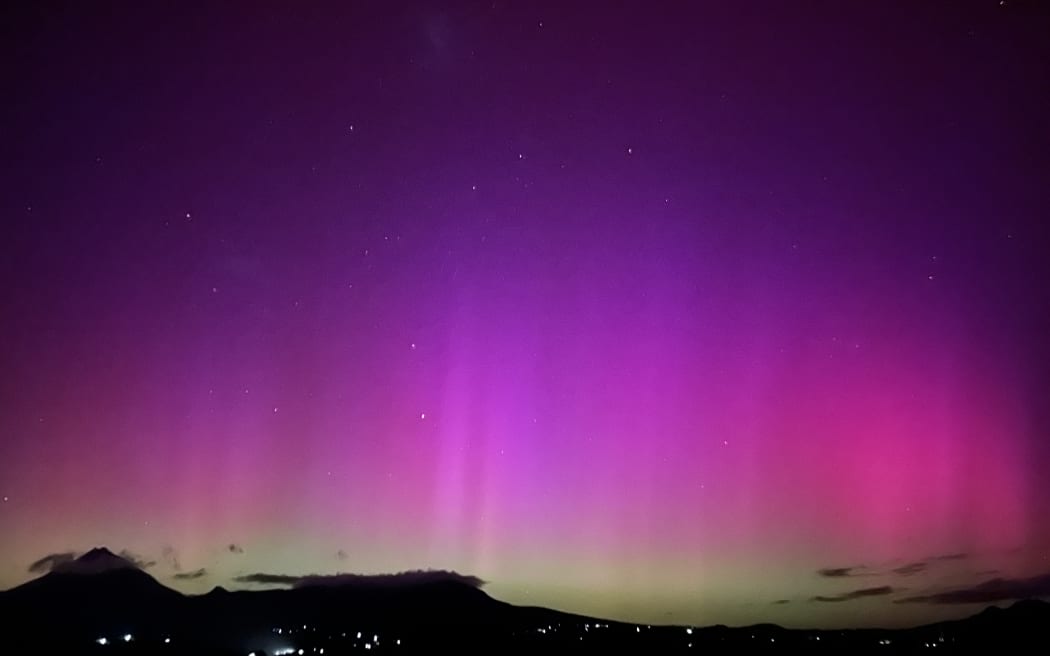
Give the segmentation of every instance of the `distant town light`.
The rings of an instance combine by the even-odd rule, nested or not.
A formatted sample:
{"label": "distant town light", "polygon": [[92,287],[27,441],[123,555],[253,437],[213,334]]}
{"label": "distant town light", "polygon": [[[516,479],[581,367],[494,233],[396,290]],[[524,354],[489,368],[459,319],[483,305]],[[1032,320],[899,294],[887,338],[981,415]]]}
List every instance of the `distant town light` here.
{"label": "distant town light", "polygon": [[365,649],[367,650],[371,650],[372,648],[372,644],[370,643],[365,643]]}
{"label": "distant town light", "polygon": [[133,638],[132,634],[128,633],[123,636],[124,643],[125,642],[131,642]]}
{"label": "distant town light", "polygon": [[304,652],[305,651],[301,648],[299,648],[297,654],[298,652],[298,656],[303,656]]}
{"label": "distant town light", "polygon": [[96,641],[98,645],[102,645],[104,646],[108,644],[108,639],[104,637],[99,637]]}
{"label": "distant town light", "polygon": [[692,635],[693,631],[693,629],[691,628],[686,628],[685,630],[688,635]]}
{"label": "distant town light", "polygon": [[165,643],[163,644],[170,644],[171,640],[170,638],[165,638],[163,642]]}

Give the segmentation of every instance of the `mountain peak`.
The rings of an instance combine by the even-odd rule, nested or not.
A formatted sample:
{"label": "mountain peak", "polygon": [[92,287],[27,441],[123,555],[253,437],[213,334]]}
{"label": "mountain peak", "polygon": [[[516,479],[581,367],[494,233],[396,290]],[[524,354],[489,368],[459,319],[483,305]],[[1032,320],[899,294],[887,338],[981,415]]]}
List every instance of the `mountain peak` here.
{"label": "mountain peak", "polygon": [[105,547],[95,547],[79,557],[77,560],[84,561],[105,558],[118,558],[118,556]]}
{"label": "mountain peak", "polygon": [[53,571],[61,573],[84,574],[92,574],[115,570],[130,569],[139,569],[137,565],[126,558],[115,554],[104,547],[96,547],[72,561],[56,567]]}

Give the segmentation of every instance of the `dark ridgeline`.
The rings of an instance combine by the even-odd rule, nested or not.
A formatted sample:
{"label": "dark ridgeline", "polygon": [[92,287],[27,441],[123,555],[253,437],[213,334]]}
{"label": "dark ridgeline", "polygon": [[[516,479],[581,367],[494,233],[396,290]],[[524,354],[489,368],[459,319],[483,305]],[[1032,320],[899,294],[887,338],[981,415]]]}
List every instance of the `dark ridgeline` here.
{"label": "dark ridgeline", "polygon": [[141,654],[299,654],[378,653],[430,653],[490,651],[529,653],[553,652],[754,653],[1046,653],[1050,643],[1050,604],[1039,601],[1021,601],[1007,609],[991,608],[967,619],[900,630],[804,631],[766,624],[740,628],[647,626],[607,621],[540,608],[518,607],[495,600],[469,583],[452,580],[419,580],[388,584],[305,585],[288,590],[230,591],[217,587],[207,594],[189,597],[164,586],[129,561],[104,549],[95,549],[74,561],[57,566],[51,573],[0,594],[0,613],[5,653]]}

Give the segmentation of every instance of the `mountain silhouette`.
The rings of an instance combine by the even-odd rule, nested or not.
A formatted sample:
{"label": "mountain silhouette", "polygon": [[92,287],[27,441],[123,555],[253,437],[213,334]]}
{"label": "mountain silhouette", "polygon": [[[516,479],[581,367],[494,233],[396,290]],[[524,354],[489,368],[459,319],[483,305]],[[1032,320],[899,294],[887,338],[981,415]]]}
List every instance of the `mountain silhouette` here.
{"label": "mountain silhouette", "polygon": [[45,575],[0,594],[0,612],[16,626],[40,636],[56,633],[81,643],[97,631],[126,632],[139,627],[156,631],[162,624],[162,617],[186,599],[182,594],[163,585],[132,562],[103,548],[96,548],[68,563],[64,563]]}
{"label": "mountain silhouette", "polygon": [[366,577],[280,589],[233,591],[217,586],[206,594],[186,596],[163,585],[129,560],[99,547],[35,580],[0,593],[0,616],[8,628],[4,640],[9,653],[50,651],[56,653],[272,654],[281,653],[341,654],[364,650],[406,653],[456,652],[497,649],[505,653],[565,652],[592,653],[627,650],[680,653],[701,650],[709,653],[842,651],[852,653],[904,653],[940,646],[942,651],[1037,653],[1044,628],[1050,624],[1050,604],[1040,601],[1020,601],[1007,608],[992,607],[966,619],[900,630],[804,631],[763,624],[740,628],[633,625],[534,607],[520,607],[495,600],[476,586],[456,579],[418,578],[394,585],[374,585]]}
{"label": "mountain silhouette", "polygon": [[141,602],[152,603],[175,600],[183,595],[161,584],[131,561],[104,548],[95,548],[74,560],[57,566],[48,574],[11,589],[3,593],[5,599],[15,600],[30,607],[39,600],[50,605],[93,600],[110,599],[114,602],[124,599],[134,599]]}
{"label": "mountain silhouette", "polygon": [[72,561],[60,564],[53,570],[68,573],[76,573],[89,574],[121,569],[137,569],[136,565],[128,559],[114,554],[103,546],[93,549]]}

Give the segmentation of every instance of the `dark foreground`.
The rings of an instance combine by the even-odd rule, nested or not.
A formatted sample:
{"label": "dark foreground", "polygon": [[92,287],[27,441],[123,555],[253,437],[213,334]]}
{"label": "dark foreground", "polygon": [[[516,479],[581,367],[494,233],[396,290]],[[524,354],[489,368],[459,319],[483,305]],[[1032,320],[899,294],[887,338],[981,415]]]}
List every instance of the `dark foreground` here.
{"label": "dark foreground", "polygon": [[1024,600],[1005,609],[990,608],[970,618],[902,630],[804,631],[765,625],[737,628],[633,625],[568,614],[541,608],[517,607],[493,599],[473,586],[447,581],[398,586],[322,586],[251,592],[231,592],[218,588],[203,596],[186,596],[164,586],[144,572],[104,550],[94,550],[80,559],[92,567],[92,573],[57,571],[0,594],[0,623],[3,627],[4,653],[123,654],[208,654],[333,656],[354,653],[708,653],[803,653],[852,654],[949,653],[1050,654],[1050,603]]}

